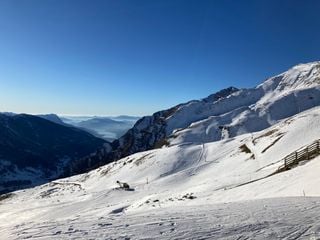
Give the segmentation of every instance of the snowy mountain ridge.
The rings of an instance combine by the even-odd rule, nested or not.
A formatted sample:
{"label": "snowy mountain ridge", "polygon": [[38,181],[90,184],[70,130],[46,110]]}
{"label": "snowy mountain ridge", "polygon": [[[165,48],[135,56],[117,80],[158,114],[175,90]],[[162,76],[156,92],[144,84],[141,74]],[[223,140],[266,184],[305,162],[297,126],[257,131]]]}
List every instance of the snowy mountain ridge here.
{"label": "snowy mountain ridge", "polygon": [[179,144],[190,142],[206,142],[217,141],[228,138],[251,132],[259,131],[271,126],[280,120],[316,106],[320,104],[320,61],[295,66],[287,71],[276,76],[268,79],[257,87],[248,89],[238,89],[234,87],[230,87],[201,100],[196,100],[181,104],[166,110],[157,112],[151,116],[147,116],[142,118],[124,135],[120,139],[116,140],[112,143],[112,148],[107,151],[100,151],[107,154],[97,155],[96,158],[103,159],[101,162],[108,163],[137,152],[148,150],[166,145]]}
{"label": "snowy mountain ridge", "polygon": [[[226,137],[232,137],[251,132],[259,131],[273,125],[280,120],[293,115],[320,104],[320,62],[305,64],[300,64],[281,74],[267,80],[263,83],[252,89],[242,89],[217,102],[203,113],[210,115],[199,122],[193,122],[186,128],[174,134],[172,142],[175,144],[197,139],[201,141],[207,142],[220,140]],[[177,118],[171,120],[173,126],[176,126],[180,119],[188,117],[184,112],[188,112],[188,109],[181,109]]]}

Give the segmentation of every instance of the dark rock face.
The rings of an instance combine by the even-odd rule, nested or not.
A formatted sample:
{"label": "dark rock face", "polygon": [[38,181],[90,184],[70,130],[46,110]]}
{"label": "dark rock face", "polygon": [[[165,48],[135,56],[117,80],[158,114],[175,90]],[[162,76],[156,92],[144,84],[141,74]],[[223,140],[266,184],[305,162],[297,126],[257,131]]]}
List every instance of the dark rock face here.
{"label": "dark rock face", "polygon": [[83,157],[88,155],[104,145],[105,141],[95,137],[86,132],[72,127],[68,127],[57,124],[39,117],[23,114],[15,115],[11,116],[0,114],[0,190],[5,191],[6,187],[13,188],[18,188],[23,185],[28,185],[28,183],[33,182],[33,176],[41,179],[45,179],[58,176],[64,172],[63,168]]}
{"label": "dark rock face", "polygon": [[117,140],[112,143],[113,152],[115,158],[121,158],[137,152],[148,150],[156,147],[160,147],[167,136],[166,131],[166,125],[167,127],[166,119],[172,115],[180,105],[176,106],[167,110],[161,111],[155,113],[151,116],[147,116],[142,118],[135,124],[133,128],[128,131],[124,136]]}

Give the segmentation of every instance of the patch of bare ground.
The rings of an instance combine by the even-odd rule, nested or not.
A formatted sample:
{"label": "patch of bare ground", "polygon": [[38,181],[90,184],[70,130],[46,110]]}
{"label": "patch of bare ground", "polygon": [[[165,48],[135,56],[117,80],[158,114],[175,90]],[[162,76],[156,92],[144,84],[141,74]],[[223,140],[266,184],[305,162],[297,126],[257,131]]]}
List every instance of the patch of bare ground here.
{"label": "patch of bare ground", "polygon": [[255,157],[251,150],[250,150],[246,144],[244,144],[239,147],[241,152],[248,153],[246,154],[251,154],[250,159],[255,159]]}

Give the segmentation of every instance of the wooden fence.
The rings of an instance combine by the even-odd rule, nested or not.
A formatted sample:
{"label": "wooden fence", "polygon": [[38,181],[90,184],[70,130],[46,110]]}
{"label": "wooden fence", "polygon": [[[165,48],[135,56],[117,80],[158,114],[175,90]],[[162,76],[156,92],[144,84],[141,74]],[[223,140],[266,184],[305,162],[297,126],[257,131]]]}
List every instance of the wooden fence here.
{"label": "wooden fence", "polygon": [[285,170],[289,169],[293,166],[296,165],[300,162],[305,160],[309,160],[320,154],[320,139],[318,140],[317,140],[311,144],[286,156],[283,160],[284,160],[284,166],[282,167],[279,168]]}
{"label": "wooden fence", "polygon": [[279,173],[290,169],[294,166],[299,164],[299,162],[306,160],[310,160],[315,157],[319,155],[320,155],[320,139],[318,139],[311,144],[304,147],[288,155],[278,162],[282,161],[285,163],[279,167],[278,170],[266,176],[262,177],[246,182],[230,187],[228,188],[230,189],[241,186],[249,184],[269,177]]}

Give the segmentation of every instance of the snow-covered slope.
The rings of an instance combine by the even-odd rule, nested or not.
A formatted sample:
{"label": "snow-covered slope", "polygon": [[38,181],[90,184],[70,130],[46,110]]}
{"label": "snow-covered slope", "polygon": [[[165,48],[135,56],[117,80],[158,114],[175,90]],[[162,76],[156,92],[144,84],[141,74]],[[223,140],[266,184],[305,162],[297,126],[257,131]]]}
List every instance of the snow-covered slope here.
{"label": "snow-covered slope", "polygon": [[[320,62],[315,62],[296,66],[286,72],[267,80],[253,89],[240,89],[230,88],[202,100],[188,102],[139,120],[131,130],[107,149],[92,157],[103,161],[118,160],[87,173],[56,181],[24,191],[15,192],[0,202],[0,235],[10,239],[28,238],[59,239],[77,238],[110,239],[197,239],[201,238],[222,239],[310,239],[319,237],[320,193],[318,186],[320,179],[320,155],[287,171],[277,172],[283,164],[283,157],[315,141],[320,138]],[[125,182],[130,185],[132,191],[125,191],[117,188],[117,181]]]}
{"label": "snow-covered slope", "polygon": [[[273,239],[275,232],[280,236],[288,235],[310,237],[319,226],[317,218],[320,210],[317,206],[320,199],[306,198],[320,196],[319,184],[320,156],[314,159],[287,171],[250,183],[250,181],[264,177],[276,171],[283,163],[281,159],[292,152],[318,139],[320,135],[320,106],[283,120],[263,131],[240,135],[230,139],[206,143],[185,143],[134,154],[88,173],[57,181],[41,186],[18,192],[0,203],[0,233],[12,239],[21,237],[66,238],[73,236],[99,239],[105,237],[123,239],[129,236],[136,240],[143,233],[145,238],[159,235],[164,239],[180,238],[193,239],[201,236],[224,237],[257,236],[257,239]],[[127,182],[135,191],[117,190],[116,180]],[[300,220],[309,219],[309,223],[293,229],[290,224],[297,216]],[[206,227],[192,231],[187,231],[198,218]],[[212,204],[241,201],[250,201],[237,204],[217,205]],[[294,210],[298,207],[310,213],[301,215]],[[234,211],[234,218],[229,222],[225,215]],[[139,223],[151,225],[149,229],[141,230]],[[243,225],[244,230],[232,232],[232,228],[238,228]],[[247,224],[243,224],[243,215],[247,217]],[[270,200],[251,201],[270,197]],[[217,231],[210,227],[213,221]],[[216,218],[217,213],[223,220]],[[239,205],[248,208],[242,210]],[[253,212],[252,206],[259,212]],[[313,208],[313,214],[307,210]],[[279,226],[279,221],[286,225]],[[280,209],[276,214],[274,208]],[[171,228],[166,225],[172,223]],[[290,216],[285,217],[284,212]]]}
{"label": "snow-covered slope", "polygon": [[[320,138],[320,106],[286,119],[260,132],[246,134],[230,139],[202,144],[194,143],[177,145],[148,151],[135,154],[83,175],[72,177],[67,181],[80,182],[87,190],[101,191],[113,189],[117,180],[127,182],[138,191],[128,195],[138,194],[140,188],[147,187],[151,192],[155,191],[158,197],[163,194],[173,197],[187,191],[192,192],[198,196],[212,196],[212,192],[219,191],[221,201],[233,201],[228,198],[222,198],[224,190],[255,179],[266,176],[276,171],[283,162],[278,162],[284,157],[294,151]],[[318,166],[320,162],[316,160],[290,171],[299,171],[305,167]],[[256,190],[256,197],[267,197],[266,187]],[[311,187],[308,192],[309,195],[320,195],[320,189]],[[280,195],[274,195],[280,186],[272,186],[270,197],[281,196],[282,191],[279,191]],[[305,181],[306,185],[313,181],[318,182],[320,178],[314,178],[309,172],[304,178],[310,177],[310,181]],[[271,177],[275,179],[286,176],[289,172]],[[301,195],[303,189],[299,189],[298,193],[294,191],[294,195]],[[268,180],[261,180],[260,184],[268,184]],[[145,195],[145,189],[140,191]],[[232,194],[233,198],[240,199]],[[244,144],[248,150],[244,150]]]}

